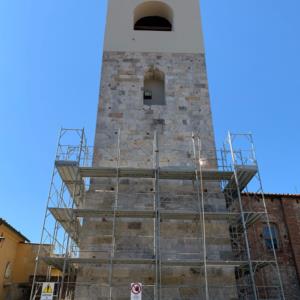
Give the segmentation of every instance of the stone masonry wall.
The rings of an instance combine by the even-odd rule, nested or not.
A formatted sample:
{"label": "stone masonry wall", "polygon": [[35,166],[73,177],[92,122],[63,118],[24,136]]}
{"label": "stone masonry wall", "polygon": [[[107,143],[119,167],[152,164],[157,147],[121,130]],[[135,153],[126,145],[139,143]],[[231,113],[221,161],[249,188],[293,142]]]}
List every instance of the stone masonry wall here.
{"label": "stone masonry wall", "polygon": [[[99,105],[95,143],[95,163],[104,161],[104,157],[100,155],[102,149],[115,151],[114,132],[120,129],[122,133],[122,140],[131,143],[143,143],[147,137],[152,136],[155,129],[163,137],[160,142],[161,159],[167,157],[168,165],[183,164],[183,160],[189,155],[186,143],[187,138],[191,137],[192,133],[199,134],[205,149],[213,149],[215,144],[212,123],[205,62],[204,55],[186,54],[133,53],[115,52],[105,52],[103,58],[101,90]],[[143,106],[143,93],[144,75],[152,67],[157,68],[165,74],[166,106]],[[134,163],[137,157],[128,157],[127,161]],[[177,156],[175,150],[181,150]],[[136,156],[137,152],[132,154]]]}

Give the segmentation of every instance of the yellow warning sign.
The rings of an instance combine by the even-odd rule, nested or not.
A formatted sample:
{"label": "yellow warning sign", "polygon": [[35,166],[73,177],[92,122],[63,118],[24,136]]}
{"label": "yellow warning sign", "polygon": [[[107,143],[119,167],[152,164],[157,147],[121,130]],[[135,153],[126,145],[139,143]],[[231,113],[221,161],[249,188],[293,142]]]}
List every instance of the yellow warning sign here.
{"label": "yellow warning sign", "polygon": [[48,285],[43,289],[43,293],[48,293],[53,294],[53,290],[50,284],[46,284]]}
{"label": "yellow warning sign", "polygon": [[41,300],[53,300],[54,288],[55,283],[48,282],[44,282],[46,283],[43,283],[42,287]]}

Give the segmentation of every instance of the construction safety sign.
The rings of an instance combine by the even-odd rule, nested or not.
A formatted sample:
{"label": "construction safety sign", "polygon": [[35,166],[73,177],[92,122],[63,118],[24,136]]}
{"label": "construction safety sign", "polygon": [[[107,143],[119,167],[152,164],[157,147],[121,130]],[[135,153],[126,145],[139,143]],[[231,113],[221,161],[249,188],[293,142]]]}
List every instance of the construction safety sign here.
{"label": "construction safety sign", "polygon": [[142,284],[140,283],[131,283],[131,300],[141,300],[142,298]]}
{"label": "construction safety sign", "polygon": [[41,300],[53,300],[54,288],[55,283],[48,282],[44,282],[46,283],[43,283],[42,288]]}

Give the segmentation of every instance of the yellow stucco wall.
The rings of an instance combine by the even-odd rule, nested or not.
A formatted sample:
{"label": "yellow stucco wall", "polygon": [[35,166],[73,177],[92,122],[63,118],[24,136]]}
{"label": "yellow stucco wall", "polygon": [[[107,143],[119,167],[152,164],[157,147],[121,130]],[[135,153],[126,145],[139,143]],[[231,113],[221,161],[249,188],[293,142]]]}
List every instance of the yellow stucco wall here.
{"label": "yellow stucco wall", "polygon": [[[29,277],[34,274],[35,263],[35,259],[37,255],[38,251],[38,245],[32,244],[25,244],[23,243],[18,246],[14,269],[13,279],[14,283],[18,283],[27,282]],[[41,268],[41,273],[39,274],[46,274],[47,270],[46,266],[44,264]]]}
{"label": "yellow stucco wall", "polygon": [[[0,300],[4,300],[8,289],[10,285],[14,284],[23,283],[27,283],[29,279],[34,273],[35,265],[35,261],[38,251],[39,245],[37,244],[25,243],[24,239],[10,228],[3,223],[0,226],[0,236],[2,236],[6,239],[0,241]],[[43,263],[39,263],[38,275],[46,275],[47,271],[47,265]],[[10,278],[5,278],[5,271],[8,263],[10,263],[12,272]],[[42,250],[49,254],[51,247],[44,244]],[[60,271],[53,269],[51,276],[60,276]]]}
{"label": "yellow stucco wall", "polygon": [[[0,226],[0,236],[3,236],[5,239],[0,242],[0,300],[4,299],[4,287],[7,286],[12,283],[12,279],[14,275],[13,269],[15,264],[17,251],[19,242],[22,242],[22,239],[16,234],[8,228],[3,224],[1,225]],[[12,271],[12,276],[9,278],[4,278],[6,267],[8,263],[9,262],[11,263]]]}

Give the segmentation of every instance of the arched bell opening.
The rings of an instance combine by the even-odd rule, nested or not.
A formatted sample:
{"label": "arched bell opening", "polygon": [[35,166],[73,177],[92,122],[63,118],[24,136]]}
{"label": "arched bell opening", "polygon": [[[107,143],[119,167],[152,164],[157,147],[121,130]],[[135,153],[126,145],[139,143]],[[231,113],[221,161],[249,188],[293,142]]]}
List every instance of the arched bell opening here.
{"label": "arched bell opening", "polygon": [[134,11],[134,30],[153,31],[173,31],[173,12],[170,6],[162,2],[158,1],[148,1],[143,3],[136,7]]}

